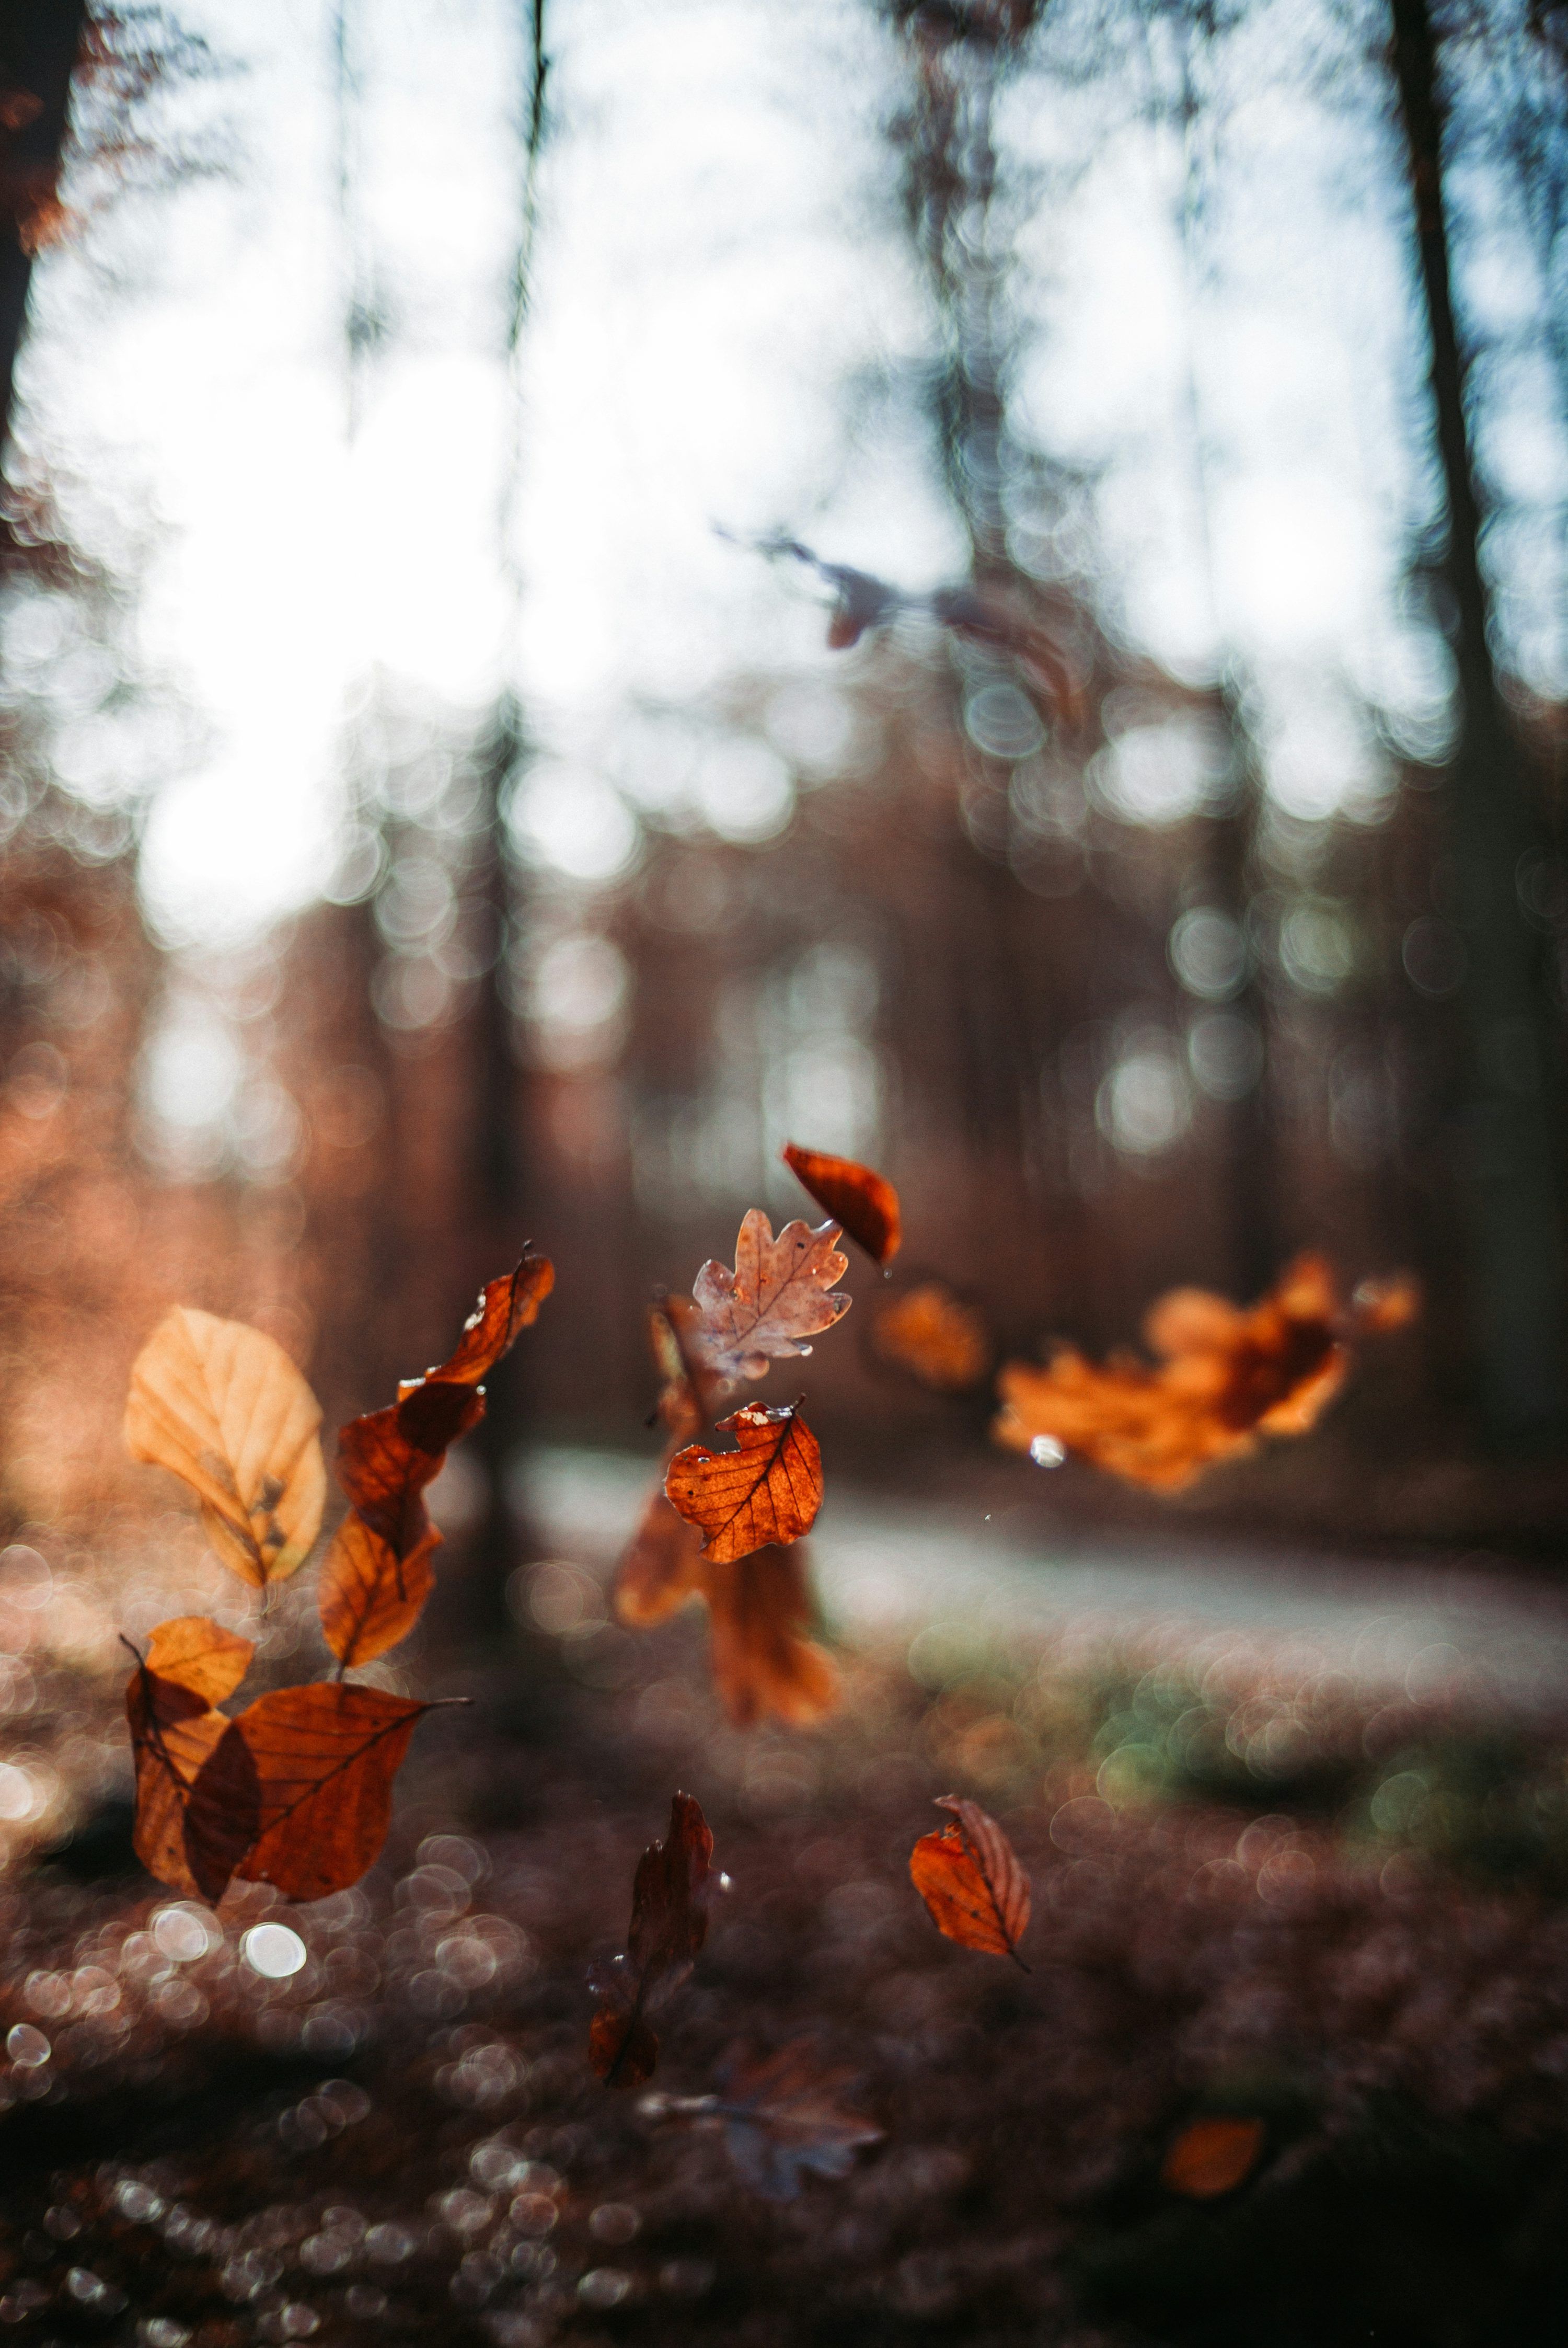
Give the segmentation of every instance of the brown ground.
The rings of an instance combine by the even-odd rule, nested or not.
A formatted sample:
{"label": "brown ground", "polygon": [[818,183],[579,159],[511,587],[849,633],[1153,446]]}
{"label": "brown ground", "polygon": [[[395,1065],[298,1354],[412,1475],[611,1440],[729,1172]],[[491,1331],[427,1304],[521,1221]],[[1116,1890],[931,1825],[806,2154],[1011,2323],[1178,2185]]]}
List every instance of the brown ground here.
{"label": "brown ground", "polygon": [[[124,1875],[112,1818],[4,1892],[3,2078],[0,2338],[217,2348],[292,2338],[579,2343],[1192,2343],[1419,2348],[1551,2335],[1568,2281],[1568,1911],[1561,1904],[1562,1748],[1415,1707],[1368,1722],[1344,1685],[1183,1686],[1170,1664],[1064,1683],[1035,1654],[927,1694],[890,1658],[856,1664],[838,1723],[816,1737],[730,1732],[702,1690],[699,1625],[684,1620],[645,1642],[638,1684],[596,1691],[569,1677],[555,1647],[472,1679],[476,1708],[427,1720],[384,1859],[359,1890],[288,1915],[310,1950],[302,1972],[269,1985],[237,1953],[271,1895],[248,1887],[225,1900],[221,1942],[192,1961],[171,1960],[149,1928],[167,1901]],[[839,2099],[884,2132],[839,2178],[806,2177],[793,2200],[764,2199],[736,2169],[722,2130],[600,2087],[585,2063],[589,1963],[621,1944],[636,1856],[664,1823],[676,1784],[702,1798],[733,1881],[692,1981],[661,2018],[660,2091],[710,2094],[730,2055],[804,2042],[854,2078]],[[954,1785],[1002,1816],[1036,1887],[1026,1972],[940,1940],[907,1884],[907,1851]],[[1266,2121],[1264,2160],[1238,2192],[1200,2204],[1160,2186],[1162,2153],[1194,2111],[1229,2109]]]}

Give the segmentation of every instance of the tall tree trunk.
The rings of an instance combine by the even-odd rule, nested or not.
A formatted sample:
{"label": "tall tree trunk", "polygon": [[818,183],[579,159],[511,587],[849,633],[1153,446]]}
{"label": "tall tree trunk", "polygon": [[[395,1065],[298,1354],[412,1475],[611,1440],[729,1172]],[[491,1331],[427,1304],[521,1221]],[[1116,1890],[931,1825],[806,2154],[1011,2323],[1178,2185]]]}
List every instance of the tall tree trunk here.
{"label": "tall tree trunk", "polygon": [[1480,558],[1481,515],[1465,404],[1466,366],[1453,312],[1442,157],[1445,110],[1430,0],[1392,0],[1393,64],[1406,134],[1430,358],[1430,380],[1448,512],[1445,622],[1458,672],[1460,732],[1446,786],[1468,966],[1461,994],[1465,1042],[1458,1119],[1459,1172],[1470,1229],[1470,1303],[1478,1399],[1493,1441],[1503,1449],[1538,1449],[1561,1435],[1564,1420],[1563,1250],[1558,1120],[1559,1072],[1538,949],[1523,918],[1515,886],[1519,860],[1538,835],[1523,756],[1503,705],[1489,638],[1490,602]]}
{"label": "tall tree trunk", "polygon": [[0,462],[9,438],[15,361],[25,325],[37,223],[54,200],[67,124],[70,80],[83,26],[85,0],[0,0]]}

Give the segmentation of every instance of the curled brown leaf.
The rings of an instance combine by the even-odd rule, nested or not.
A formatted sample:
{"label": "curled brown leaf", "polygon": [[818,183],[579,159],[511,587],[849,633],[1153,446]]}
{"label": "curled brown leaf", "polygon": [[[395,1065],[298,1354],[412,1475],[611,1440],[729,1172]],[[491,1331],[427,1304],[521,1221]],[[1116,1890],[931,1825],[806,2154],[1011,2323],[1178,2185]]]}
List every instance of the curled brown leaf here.
{"label": "curled brown leaf", "polygon": [[952,1822],[917,1840],[910,1858],[910,1877],[941,1933],[969,1948],[1009,1957],[1026,1971],[1017,1948],[1029,1922],[1031,1902],[1030,1883],[1003,1829],[979,1806],[963,1797],[939,1797],[938,1806],[954,1813]]}
{"label": "curled brown leaf", "polygon": [[791,1142],[784,1146],[781,1155],[815,1201],[858,1243],[879,1267],[886,1269],[898,1251],[901,1239],[901,1220],[898,1195],[891,1183],[875,1170],[853,1159],[800,1148]]}
{"label": "curled brown leaf", "polygon": [[600,2001],[589,2029],[589,2060],[597,2075],[610,2086],[632,2087],[645,2083],[656,2065],[659,2041],[646,2020],[648,2012],[670,1995],[686,1977],[705,1940],[712,1898],[723,1880],[712,1870],[712,1837],[698,1802],[677,1791],[665,1838],[648,1847],[637,1867],[626,1953],[593,1978]]}

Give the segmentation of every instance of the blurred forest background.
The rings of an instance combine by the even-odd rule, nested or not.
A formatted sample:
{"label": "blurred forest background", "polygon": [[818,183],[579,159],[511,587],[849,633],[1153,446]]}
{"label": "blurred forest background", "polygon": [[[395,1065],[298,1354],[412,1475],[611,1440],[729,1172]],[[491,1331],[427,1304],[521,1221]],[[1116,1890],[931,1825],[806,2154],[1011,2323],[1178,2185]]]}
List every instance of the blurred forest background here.
{"label": "blurred forest background", "polygon": [[[999,1360],[1060,1334],[1102,1353],[1173,1282],[1254,1295],[1304,1245],[1362,1272],[1415,1270],[1428,1306],[1313,1441],[1225,1472],[1180,1506],[1191,1519],[1337,1538],[1551,1550],[1564,1502],[1563,1035],[1568,938],[1568,14],[1547,0],[806,0],[312,5],[107,9],[40,0],[9,15],[1,118],[7,358],[0,789],[0,1495],[9,1529],[129,1525],[118,1426],[129,1357],[171,1298],[260,1323],[304,1365],[334,1422],[442,1351],[475,1288],[532,1236],[560,1269],[547,1344],[502,1378],[463,1502],[491,1568],[518,1554],[509,1462],[531,1440],[652,1450],[643,1304],[729,1248],[742,1210],[801,1211],[784,1139],[871,1159],[900,1184],[908,1235],[894,1292],[937,1274],[982,1311]],[[1155,1503],[989,1454],[986,1388],[953,1402],[893,1383],[862,1343],[811,1364],[813,1420],[866,1478],[1006,1478],[1045,1509],[1154,1519]]]}

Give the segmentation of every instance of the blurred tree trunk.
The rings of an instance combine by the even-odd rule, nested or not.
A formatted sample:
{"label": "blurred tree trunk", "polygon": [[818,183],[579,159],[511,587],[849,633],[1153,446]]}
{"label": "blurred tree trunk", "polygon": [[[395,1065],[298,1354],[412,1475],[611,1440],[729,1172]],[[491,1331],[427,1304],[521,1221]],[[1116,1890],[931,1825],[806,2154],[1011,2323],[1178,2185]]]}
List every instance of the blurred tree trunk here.
{"label": "blurred tree trunk", "polygon": [[1466,1040],[1458,1093],[1459,1176],[1470,1228],[1470,1298],[1478,1398],[1493,1440],[1505,1448],[1538,1448],[1562,1434],[1563,1423],[1563,1259],[1558,1118],[1558,1045],[1549,1017],[1539,948],[1525,922],[1515,885],[1520,859],[1539,836],[1523,755],[1503,704],[1489,636],[1490,603],[1480,556],[1481,515],[1465,404],[1467,366],[1454,318],[1444,194],[1444,104],[1430,0],[1391,0],[1394,69],[1406,135],[1424,306],[1430,344],[1430,380],[1449,525],[1440,574],[1446,608],[1440,613],[1458,670],[1460,733],[1446,781],[1450,832],[1458,862],[1459,919],[1469,958],[1460,1000]]}
{"label": "blurred tree trunk", "polygon": [[67,125],[70,81],[83,27],[85,0],[0,0],[0,463],[9,439],[15,361],[24,329],[38,224],[54,201]]}

